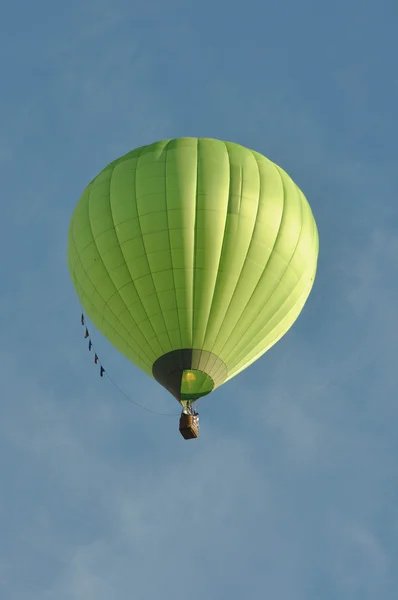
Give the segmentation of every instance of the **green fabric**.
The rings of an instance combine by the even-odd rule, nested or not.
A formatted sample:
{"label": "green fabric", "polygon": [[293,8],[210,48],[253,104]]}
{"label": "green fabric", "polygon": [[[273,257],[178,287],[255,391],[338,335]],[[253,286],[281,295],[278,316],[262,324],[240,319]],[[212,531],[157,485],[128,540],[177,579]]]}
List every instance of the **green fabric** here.
{"label": "green fabric", "polygon": [[154,361],[165,353],[181,348],[201,348],[216,354],[228,367],[228,380],[256,360],[285,334],[300,314],[312,287],[316,271],[318,252],[318,232],[310,207],[302,192],[282,169],[260,154],[233,143],[210,139],[181,138],[162,141],[132,151],[107,166],[86,188],[74,212],[69,229],[68,262],[71,277],[85,311],[95,325],[121,353],[150,375]]}
{"label": "green fabric", "polygon": [[207,374],[202,371],[190,369],[192,370],[184,370],[184,371],[181,383],[181,400],[195,400],[210,393],[214,387],[214,382]]}

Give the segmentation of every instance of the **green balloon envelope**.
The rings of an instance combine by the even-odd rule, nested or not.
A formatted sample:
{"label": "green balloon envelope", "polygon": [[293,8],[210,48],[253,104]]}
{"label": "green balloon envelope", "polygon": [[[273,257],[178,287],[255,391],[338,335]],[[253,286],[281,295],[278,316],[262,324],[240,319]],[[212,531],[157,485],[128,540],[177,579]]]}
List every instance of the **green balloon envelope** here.
{"label": "green balloon envelope", "polygon": [[310,293],[316,273],[319,243],[316,224],[310,207],[303,193],[282,169],[260,154],[234,143],[204,138],[181,138],[161,141],[132,151],[107,166],[85,189],[72,216],[68,242],[68,264],[72,280],[85,311],[94,324],[119,351],[146,373],[152,376],[183,403],[207,394],[253,363],[286,333],[298,317]]}

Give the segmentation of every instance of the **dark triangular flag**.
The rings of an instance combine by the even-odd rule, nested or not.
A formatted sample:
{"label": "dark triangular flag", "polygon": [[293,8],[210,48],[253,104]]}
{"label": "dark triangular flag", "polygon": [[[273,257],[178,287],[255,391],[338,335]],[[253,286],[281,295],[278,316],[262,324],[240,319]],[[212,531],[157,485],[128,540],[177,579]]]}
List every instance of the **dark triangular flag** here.
{"label": "dark triangular flag", "polygon": [[100,376],[103,377],[103,375],[105,371],[105,370],[101,365],[100,372]]}
{"label": "dark triangular flag", "polygon": [[89,337],[89,333],[87,328],[86,327],[85,334],[85,338],[88,338]]}
{"label": "dark triangular flag", "polygon": [[99,363],[98,362],[98,357],[96,353],[94,359],[95,364]]}
{"label": "dark triangular flag", "polygon": [[89,341],[89,345],[88,348],[89,346],[89,351],[91,351],[92,347],[92,343],[90,339]]}
{"label": "dark triangular flag", "polygon": [[82,312],[81,319],[81,323],[83,327],[85,323],[84,319],[84,316]]}

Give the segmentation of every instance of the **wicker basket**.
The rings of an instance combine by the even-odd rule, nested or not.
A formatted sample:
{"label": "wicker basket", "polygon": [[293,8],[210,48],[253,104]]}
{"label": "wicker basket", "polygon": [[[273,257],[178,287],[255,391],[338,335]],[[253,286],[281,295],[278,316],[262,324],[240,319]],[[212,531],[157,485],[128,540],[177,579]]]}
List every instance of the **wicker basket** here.
{"label": "wicker basket", "polygon": [[199,429],[194,423],[193,415],[182,413],[180,418],[179,429],[182,436],[186,439],[193,439],[198,437],[199,433]]}

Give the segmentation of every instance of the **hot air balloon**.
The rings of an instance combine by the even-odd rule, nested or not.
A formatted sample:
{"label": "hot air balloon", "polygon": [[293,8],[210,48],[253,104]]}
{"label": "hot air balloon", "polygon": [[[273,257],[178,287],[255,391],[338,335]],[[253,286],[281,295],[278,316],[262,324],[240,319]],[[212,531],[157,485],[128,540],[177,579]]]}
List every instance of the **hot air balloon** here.
{"label": "hot air balloon", "polygon": [[68,266],[73,283],[85,311],[94,324],[121,353],[170,392],[184,408],[179,428],[185,437],[197,437],[197,414],[192,411],[194,402],[228,381],[259,358],[285,334],[297,319],[310,293],[316,273],[319,242],[317,228],[310,206],[302,192],[285,171],[262,155],[235,143],[205,138],[180,138],[161,141],[135,149],[106,166],[84,190],[71,219],[68,238]]}

